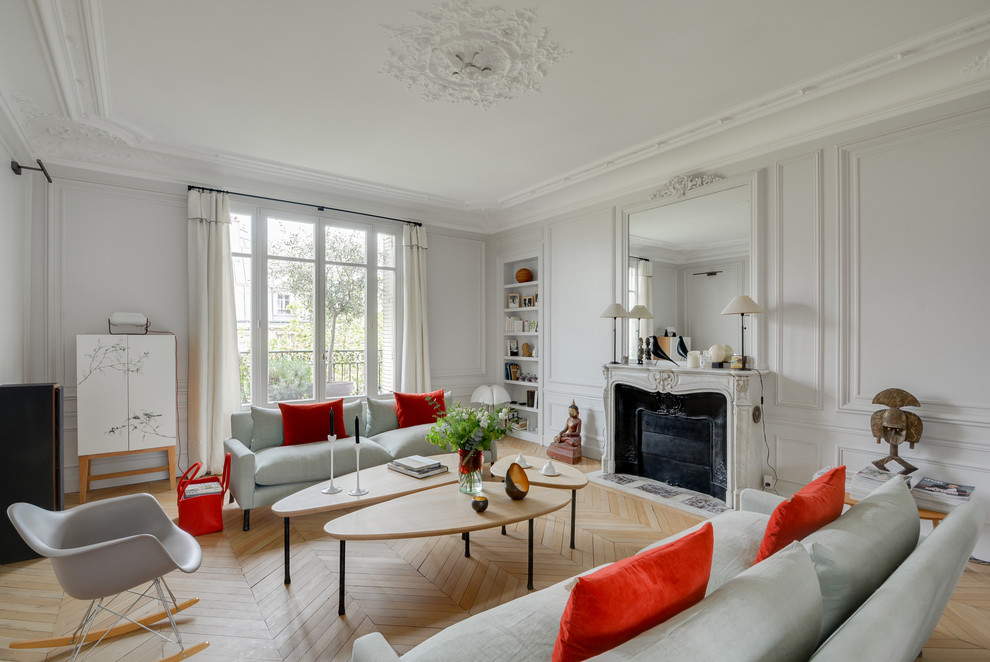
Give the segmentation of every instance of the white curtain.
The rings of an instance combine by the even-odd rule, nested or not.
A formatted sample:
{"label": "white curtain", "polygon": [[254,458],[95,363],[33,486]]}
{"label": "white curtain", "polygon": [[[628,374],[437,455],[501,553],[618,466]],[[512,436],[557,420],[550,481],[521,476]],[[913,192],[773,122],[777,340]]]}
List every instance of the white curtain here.
{"label": "white curtain", "polygon": [[[637,266],[637,299],[636,303],[645,306],[652,314],[653,302],[653,291],[652,284],[653,268],[652,261],[648,260],[639,260]],[[653,334],[654,319],[643,319],[639,321],[639,336],[645,338]]]}
{"label": "white curtain", "polygon": [[431,384],[428,336],[427,301],[427,278],[426,265],[427,243],[426,231],[422,226],[406,225],[403,229],[403,291],[402,360],[400,380],[400,390],[404,392],[426,392],[431,390]]}
{"label": "white curtain", "polygon": [[188,197],[188,226],[187,230],[189,326],[188,369],[188,450],[191,462],[201,462],[205,470],[217,474],[223,470],[223,439],[230,437],[230,415],[239,408],[239,384],[232,260],[230,250],[230,221],[229,196],[225,193],[190,190]]}

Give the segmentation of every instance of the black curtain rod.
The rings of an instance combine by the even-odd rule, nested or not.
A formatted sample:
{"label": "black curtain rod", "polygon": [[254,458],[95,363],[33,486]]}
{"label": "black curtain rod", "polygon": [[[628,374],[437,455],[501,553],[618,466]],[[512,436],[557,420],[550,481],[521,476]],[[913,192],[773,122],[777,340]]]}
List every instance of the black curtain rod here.
{"label": "black curtain rod", "polygon": [[187,190],[198,190],[207,192],[224,193],[237,196],[271,201],[315,208],[320,211],[334,211],[385,220],[407,224],[421,227],[423,224],[420,222],[367,213],[322,205],[288,200],[256,195],[235,192],[200,186],[189,185]]}
{"label": "black curtain rod", "polygon": [[644,261],[650,261],[650,259],[631,255],[629,256],[632,260],[633,259]]}

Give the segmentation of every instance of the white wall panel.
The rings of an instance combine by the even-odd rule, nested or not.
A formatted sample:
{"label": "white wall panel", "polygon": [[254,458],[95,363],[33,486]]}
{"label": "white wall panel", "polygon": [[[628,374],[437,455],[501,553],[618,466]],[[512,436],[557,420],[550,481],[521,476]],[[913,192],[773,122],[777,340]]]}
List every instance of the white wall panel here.
{"label": "white wall panel", "polygon": [[431,375],[435,387],[447,386],[458,378],[473,378],[480,384],[485,373],[486,321],[485,310],[485,241],[443,235],[431,232],[428,238],[429,245],[427,270]]}
{"label": "white wall panel", "polygon": [[987,221],[990,197],[986,174],[990,169],[990,120],[963,122],[954,119],[843,146],[840,155],[843,204],[840,222],[844,237],[845,289],[842,293],[847,333],[844,337],[845,374],[841,383],[843,407],[853,411],[873,411],[870,401],[875,393],[893,385],[910,391],[923,402],[922,416],[990,426],[990,383],[977,368],[987,326],[986,285],[990,280],[990,260],[986,260],[986,248],[990,243],[990,225]]}
{"label": "white wall panel", "polygon": [[[544,301],[548,311],[545,318],[546,329],[544,354],[548,359],[546,373],[547,387],[574,386],[601,388],[604,383],[601,365],[612,360],[612,319],[599,319],[600,313],[617,298],[613,264],[615,255],[613,214],[608,211],[550,225],[549,232],[546,270],[549,274],[550,293]],[[618,343],[621,350],[621,319],[618,326]]]}
{"label": "white wall panel", "polygon": [[[27,315],[25,282],[28,266],[26,258],[29,221],[29,194],[32,175],[25,170],[23,176],[17,177],[9,173],[0,178],[0,277],[0,333],[0,383],[20,383],[26,380],[24,358],[26,352],[25,321]],[[0,159],[6,165],[12,158],[0,145]]]}
{"label": "white wall panel", "polygon": [[822,191],[821,152],[817,152],[776,163],[776,190],[777,290],[775,375],[777,383],[777,405],[818,409],[822,406],[823,372],[823,293]]}

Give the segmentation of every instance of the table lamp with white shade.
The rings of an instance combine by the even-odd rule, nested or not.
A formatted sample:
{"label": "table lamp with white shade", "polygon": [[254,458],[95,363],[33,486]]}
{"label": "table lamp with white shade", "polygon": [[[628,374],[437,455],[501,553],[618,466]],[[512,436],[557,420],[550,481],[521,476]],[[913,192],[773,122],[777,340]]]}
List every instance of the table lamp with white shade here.
{"label": "table lamp with white shade", "polygon": [[610,364],[617,364],[616,333],[616,320],[620,318],[624,319],[629,318],[629,314],[620,303],[613,303],[608,306],[600,316],[602,318],[609,318],[613,319],[613,360]]}
{"label": "table lamp with white shade", "polygon": [[739,295],[732,299],[721,313],[723,315],[728,315],[739,314],[741,322],[741,343],[742,369],[747,369],[747,360],[745,352],[745,324],[744,317],[748,314],[755,314],[764,312],[760,306],[748,296],[744,295]]}
{"label": "table lamp with white shade", "polygon": [[471,402],[481,403],[486,405],[490,411],[494,411],[495,406],[511,401],[511,397],[505,388],[500,385],[494,384],[490,385],[482,385],[476,388],[471,397]]}

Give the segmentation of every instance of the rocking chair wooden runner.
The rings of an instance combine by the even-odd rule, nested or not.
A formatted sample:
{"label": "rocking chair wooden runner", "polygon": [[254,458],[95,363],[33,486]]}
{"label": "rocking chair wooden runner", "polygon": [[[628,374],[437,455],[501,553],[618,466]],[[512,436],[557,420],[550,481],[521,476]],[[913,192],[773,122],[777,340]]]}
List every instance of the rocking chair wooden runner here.
{"label": "rocking chair wooden runner", "polygon": [[[186,648],[172,615],[197,603],[198,597],[178,603],[162,576],[176,568],[190,574],[199,568],[203,552],[195,539],[172,522],[154,497],[148,494],[135,494],[84,504],[66,511],[51,512],[26,503],[14,503],[7,510],[8,516],[23,539],[34,551],[49,559],[62,588],[73,598],[92,601],[80,624],[71,636],[49,639],[11,642],[8,648],[15,649],[72,646],[71,660],[75,661],[88,643],[92,645],[87,654],[101,642],[141,628],[181,648],[178,653],[163,658],[162,662],[171,662],[187,658],[207,648],[209,641]],[[162,611],[138,618],[131,618],[134,611],[147,604],[146,599],[161,601]],[[103,611],[117,616],[111,627],[94,631],[92,626]],[[175,639],[170,638],[149,626],[168,618]],[[136,595],[122,611],[114,602],[114,598],[126,594]],[[151,582],[142,592],[133,589]]]}

